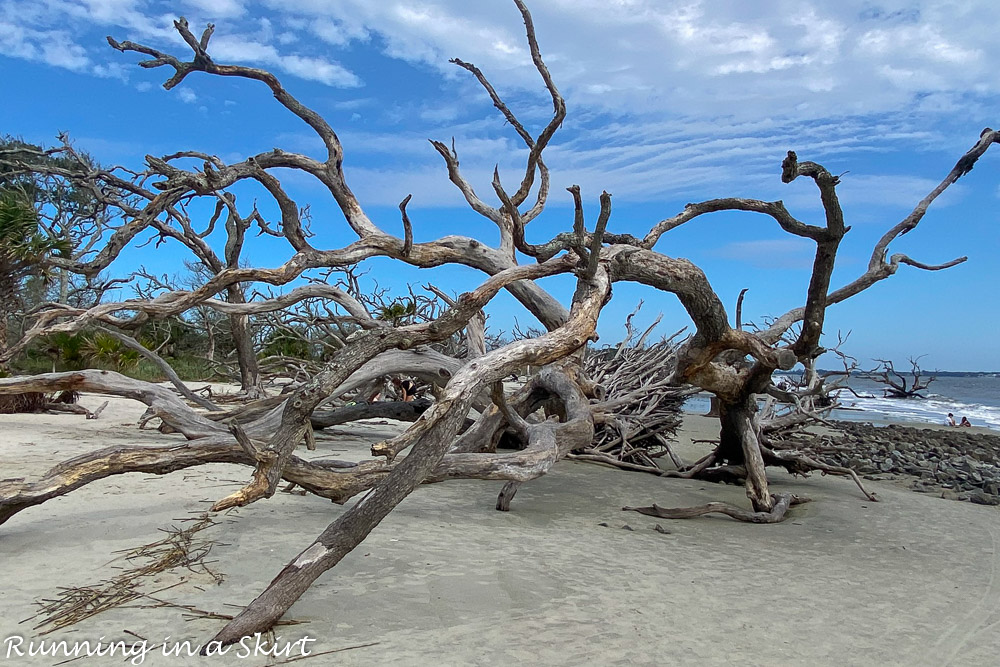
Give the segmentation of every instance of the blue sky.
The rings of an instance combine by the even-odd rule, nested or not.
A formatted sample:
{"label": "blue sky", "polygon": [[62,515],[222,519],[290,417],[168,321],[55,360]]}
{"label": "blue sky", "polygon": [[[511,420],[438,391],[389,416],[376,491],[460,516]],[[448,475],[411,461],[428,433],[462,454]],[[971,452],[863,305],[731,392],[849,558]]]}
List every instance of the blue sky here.
{"label": "blue sky", "polygon": [[[593,221],[601,189],[613,193],[612,231],[639,234],[694,201],[729,195],[784,200],[793,214],[809,223],[823,219],[815,189],[809,182],[780,183],[780,161],[788,149],[843,175],[840,196],[852,228],[843,245],[834,286],[861,274],[875,240],[931,190],[986,127],[1000,124],[1000,99],[993,81],[1000,57],[991,2],[863,2],[771,1],[537,0],[530,3],[543,55],[568,104],[568,116],[546,156],[554,177],[549,209],[529,227],[529,240],[544,240],[572,225],[568,184],[580,184]],[[194,75],[170,93],[159,88],[169,73],[137,68],[138,57],[109,49],[104,35],[141,42],[187,56],[170,22],[181,13],[198,33],[207,20],[218,24],[210,51],[217,61],[263,66],[278,74],[288,89],[327,118],[343,138],[347,179],[374,221],[400,234],[397,204],[408,193],[417,241],[457,232],[493,240],[492,224],[468,212],[427,139],[454,140],[466,175],[485,197],[494,165],[514,180],[525,152],[469,74],[446,62],[456,56],[481,67],[522,120],[537,132],[551,107],[526,51],[518,12],[508,1],[413,0],[187,1],[172,3],[138,0],[5,0],[0,7],[1,132],[48,144],[60,130],[104,163],[140,167],[143,155],[197,149],[233,161],[276,146],[319,155],[321,145],[303,124],[279,107],[259,83]],[[926,354],[924,367],[959,370],[1000,370],[997,216],[1000,193],[1000,151],[993,149],[933,207],[919,228],[891,247],[929,264],[968,254],[967,264],[931,274],[909,268],[829,311],[826,332],[853,331],[845,350],[863,360]],[[740,289],[748,288],[744,320],[779,314],[803,302],[812,248],[761,216],[719,214],[698,219],[667,235],[656,249],[691,259],[704,269],[731,312]],[[619,284],[598,329],[606,343],[618,339],[625,314],[644,298],[643,322],[663,311],[665,333],[689,324],[673,296]],[[321,188],[293,175],[286,184],[301,205],[310,204],[318,245],[334,246],[351,238]],[[479,280],[468,268],[421,271],[374,262],[372,272],[382,284],[429,281],[459,292]],[[113,271],[126,272],[140,262],[156,272],[178,271],[183,252],[166,246],[154,253],[126,252]],[[528,325],[533,318],[505,295],[490,306],[491,326],[508,330],[513,317]],[[287,258],[286,249],[258,240],[249,252],[255,264],[272,267]],[[570,281],[552,278],[552,290],[569,300]]]}

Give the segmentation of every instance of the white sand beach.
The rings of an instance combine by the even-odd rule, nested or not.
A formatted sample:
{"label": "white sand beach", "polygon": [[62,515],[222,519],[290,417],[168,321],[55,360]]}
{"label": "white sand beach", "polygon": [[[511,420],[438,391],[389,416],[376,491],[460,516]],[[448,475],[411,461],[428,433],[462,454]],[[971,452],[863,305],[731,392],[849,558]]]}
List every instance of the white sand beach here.
{"label": "white sand beach", "polygon": [[[608,665],[990,665],[1000,654],[1000,510],[911,492],[889,482],[869,482],[883,500],[868,503],[848,479],[816,476],[796,479],[772,470],[774,488],[810,496],[814,502],[793,509],[789,520],[776,525],[749,525],[718,516],[673,522],[620,511],[623,505],[687,506],[718,500],[745,502],[743,488],[622,472],[591,464],[562,461],[549,475],[522,486],[508,514],[493,510],[499,482],[458,481],[426,486],[414,493],[357,549],[309,590],[286,617],[304,623],[277,629],[284,642],[309,636],[311,653],[372,644],[300,662],[315,665]],[[85,641],[146,638],[151,644],[207,641],[223,624],[218,619],[190,618],[179,608],[117,608],[41,638],[22,620],[36,613],[35,601],[52,597],[61,587],[86,587],[116,575],[117,552],[159,540],[162,529],[199,514],[248,478],[248,468],[221,464],[188,469],[165,476],[128,475],[109,478],[20,513],[0,527],[0,663],[14,665],[51,665],[66,658],[9,655],[10,638]],[[156,596],[180,604],[227,614],[251,599],[344,508],[317,497],[282,494],[226,514],[200,535],[216,542],[208,559],[225,580],[218,585],[205,573],[167,572],[146,583],[147,593],[183,581]],[[116,398],[96,422],[73,415],[0,415],[0,476],[33,478],[64,458],[113,444],[164,444],[181,440],[134,427],[145,406]],[[312,456],[365,457],[369,443],[397,431],[397,424],[328,429]],[[283,661],[259,656],[167,657],[155,648],[142,664],[265,665]],[[713,437],[713,419],[688,415],[681,434],[681,454],[693,458],[700,448],[690,441]],[[74,659],[71,665],[122,665],[121,656]],[[104,398],[84,395],[82,403],[95,408]]]}

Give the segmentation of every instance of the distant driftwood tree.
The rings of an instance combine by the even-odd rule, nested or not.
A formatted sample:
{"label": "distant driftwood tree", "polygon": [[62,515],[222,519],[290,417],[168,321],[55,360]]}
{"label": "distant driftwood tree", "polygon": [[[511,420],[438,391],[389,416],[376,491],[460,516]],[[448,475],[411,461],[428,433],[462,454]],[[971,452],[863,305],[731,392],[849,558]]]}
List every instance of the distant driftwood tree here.
{"label": "distant driftwood tree", "polygon": [[[56,304],[40,310],[25,337],[5,354],[8,359],[40,335],[101,325],[126,330],[144,319],[177,315],[201,305],[232,315],[274,312],[310,297],[335,302],[356,328],[316,375],[263,409],[227,412],[228,422],[191,408],[172,391],[109,372],[85,371],[0,380],[0,392],[75,390],[121,395],[146,402],[149,413],[190,441],[179,447],[112,447],[63,462],[40,479],[0,481],[0,520],[99,478],[126,472],[165,473],[210,462],[241,463],[254,469],[246,487],[214,504],[216,511],[272,497],[282,479],[339,502],[369,490],[285,566],[261,593],[214,638],[226,644],[271,627],[317,578],[355,548],[390,511],[422,482],[462,477],[506,481],[498,505],[506,508],[518,485],[545,473],[560,457],[590,449],[600,428],[599,444],[610,441],[606,425],[618,422],[626,439],[642,411],[621,409],[587,373],[582,349],[594,339],[597,319],[616,282],[637,282],[677,296],[690,317],[694,330],[669,360],[670,377],[649,376],[656,392],[689,385],[713,393],[720,407],[720,444],[711,455],[670,475],[743,481],[751,510],[719,504],[687,509],[637,508],[666,516],[690,516],[717,510],[756,523],[780,521],[797,497],[770,494],[764,466],[773,463],[799,473],[817,469],[848,474],[792,452],[771,450],[756,414],[756,396],[778,392],[771,381],[773,371],[810,363],[819,354],[826,310],[895,274],[902,264],[934,272],[965,261],[965,257],[934,266],[888,251],[891,241],[917,227],[931,203],[975,164],[1000,135],[988,128],[937,186],[875,244],[866,270],[846,285],[830,288],[839,245],[849,229],[837,195],[838,177],[789,151],[780,168],[783,183],[806,177],[815,183],[826,215],[822,226],[796,219],[781,202],[727,197],[693,204],[653,225],[643,238],[609,232],[611,196],[602,193],[599,217],[588,230],[580,187],[569,187],[576,212],[566,231],[540,244],[528,241],[525,227],[541,213],[551,192],[544,152],[566,116],[566,106],[541,56],[530,14],[521,0],[513,0],[523,18],[532,60],[552,101],[552,116],[536,135],[528,131],[477,67],[457,59],[451,61],[473,74],[529,151],[519,180],[505,184],[496,172],[492,185],[498,204],[489,204],[463,176],[455,146],[431,141],[469,207],[497,226],[501,239],[496,247],[463,235],[415,243],[405,197],[401,206],[402,237],[376,226],[348,185],[342,145],[334,129],[265,70],[216,62],[208,51],[213,25],[197,37],[183,18],[174,24],[194,55],[189,61],[141,44],[108,40],[116,50],[145,55],[140,67],[174,71],[164,85],[169,91],[193,73],[258,80],[279,104],[311,128],[325,148],[321,160],[277,148],[229,165],[215,156],[189,150],[147,159],[143,172],[96,168],[72,177],[104,198],[113,194],[123,217],[100,252],[86,262],[52,256],[51,265],[90,276],[103,269],[139,234],[151,228],[197,249],[202,240],[182,208],[198,198],[217,202],[232,222],[229,241],[236,244],[252,215],[240,216],[227,189],[242,181],[256,182],[270,194],[280,211],[280,222],[270,226],[294,251],[289,261],[271,268],[246,268],[206,250],[197,252],[215,273],[201,287],[82,309]],[[703,271],[688,260],[670,257],[655,249],[665,233],[717,211],[745,211],[765,215],[787,233],[813,242],[816,252],[804,303],[755,332],[734,325]],[[330,284],[311,284],[272,298],[242,303],[232,288],[242,283],[286,284],[312,270],[347,267],[376,256],[419,267],[459,264],[479,270],[485,279],[433,320],[396,326],[372,314],[347,292]],[[372,379],[396,372],[419,375],[439,386],[434,401],[404,433],[371,447],[375,459],[357,464],[299,459],[293,450],[310,436],[323,402]],[[299,207],[273,172],[287,168],[315,179],[328,191],[357,240],[339,249],[316,248],[304,231]],[[544,325],[545,333],[487,350],[482,341],[481,309],[504,288]],[[557,274],[574,274],[577,286],[571,302],[563,305],[536,281]],[[424,348],[464,330],[473,352],[460,359]],[[506,396],[501,380],[526,366],[534,370],[522,389]],[[518,434],[524,449],[498,454],[495,445],[504,430]],[[633,402],[641,399],[641,386],[625,389]],[[519,265],[521,254],[535,261]],[[548,419],[535,415],[544,405]]]}
{"label": "distant driftwood tree", "polygon": [[926,376],[919,364],[919,357],[915,358],[911,357],[908,361],[912,367],[907,376],[896,370],[892,361],[885,359],[874,360],[879,364],[869,375],[874,382],[885,385],[884,393],[887,398],[926,398],[921,392],[929,388],[931,383],[936,380],[936,376]]}

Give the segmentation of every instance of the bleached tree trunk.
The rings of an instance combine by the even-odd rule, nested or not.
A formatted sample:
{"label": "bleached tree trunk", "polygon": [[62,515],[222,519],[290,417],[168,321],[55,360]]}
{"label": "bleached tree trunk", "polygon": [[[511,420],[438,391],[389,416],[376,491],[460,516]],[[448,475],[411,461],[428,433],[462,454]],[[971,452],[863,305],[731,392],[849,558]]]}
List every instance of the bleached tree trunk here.
{"label": "bleached tree trunk", "polygon": [[[232,336],[236,350],[240,376],[241,390],[249,398],[253,399],[260,398],[264,393],[261,376],[248,315],[242,314],[233,314],[229,316]],[[241,287],[237,285],[232,285],[227,288],[227,299],[229,303],[238,304],[245,304],[245,296]]]}
{"label": "bleached tree trunk", "polygon": [[203,320],[205,323],[207,342],[205,357],[207,361],[212,362],[215,360],[216,344],[215,326],[208,316],[207,309],[203,309]]}

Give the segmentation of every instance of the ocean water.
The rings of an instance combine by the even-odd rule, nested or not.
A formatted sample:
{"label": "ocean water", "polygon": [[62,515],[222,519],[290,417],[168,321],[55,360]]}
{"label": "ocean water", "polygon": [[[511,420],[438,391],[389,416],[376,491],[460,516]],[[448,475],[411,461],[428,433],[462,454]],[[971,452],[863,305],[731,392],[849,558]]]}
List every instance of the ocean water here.
{"label": "ocean water", "polygon": [[[888,421],[905,421],[944,424],[948,412],[954,413],[957,422],[964,416],[975,426],[1000,430],[1000,377],[992,376],[971,377],[939,377],[923,392],[926,399],[899,399],[883,397],[883,386],[865,378],[850,378],[850,387],[863,397],[855,397],[851,392],[844,390],[839,391],[839,399],[844,408],[832,411],[832,418],[840,420],[881,422]],[[705,414],[709,408],[708,394],[699,394],[689,399],[685,405],[685,411]]]}
{"label": "ocean water", "polygon": [[974,425],[1000,430],[1000,377],[988,376],[971,377],[938,377],[923,393],[926,399],[905,399],[883,398],[882,386],[865,378],[851,378],[849,385],[865,398],[858,398],[846,390],[840,392],[839,399],[846,409],[834,411],[834,418],[856,420],[895,420],[925,422],[943,424],[950,411],[959,422],[964,415]]}

